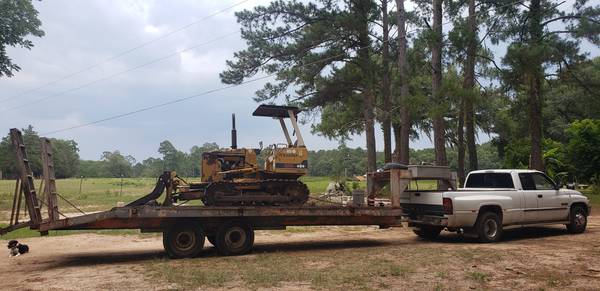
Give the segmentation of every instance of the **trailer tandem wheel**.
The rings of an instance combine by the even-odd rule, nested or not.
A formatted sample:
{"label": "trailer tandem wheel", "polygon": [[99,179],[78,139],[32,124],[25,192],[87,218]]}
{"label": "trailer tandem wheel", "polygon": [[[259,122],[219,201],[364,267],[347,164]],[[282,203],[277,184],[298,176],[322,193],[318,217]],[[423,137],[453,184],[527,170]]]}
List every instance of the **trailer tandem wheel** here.
{"label": "trailer tandem wheel", "polygon": [[229,220],[219,226],[215,236],[215,246],[220,254],[228,256],[241,255],[245,254],[251,251],[254,243],[254,230],[251,224],[241,220]]}
{"label": "trailer tandem wheel", "polygon": [[170,258],[189,258],[198,256],[204,247],[205,237],[204,232],[200,224],[190,222],[180,223],[173,226],[163,232],[163,245],[165,250]]}

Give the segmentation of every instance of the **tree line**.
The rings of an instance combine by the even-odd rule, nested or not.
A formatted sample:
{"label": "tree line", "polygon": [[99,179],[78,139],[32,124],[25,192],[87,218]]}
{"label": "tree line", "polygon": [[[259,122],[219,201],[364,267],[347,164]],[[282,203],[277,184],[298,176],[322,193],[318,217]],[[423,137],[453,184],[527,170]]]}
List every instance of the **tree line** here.
{"label": "tree line", "polygon": [[[173,170],[183,177],[199,177],[201,172],[201,157],[203,152],[222,149],[217,143],[205,143],[201,146],[194,146],[187,152],[179,150],[169,141],[162,141],[157,148],[158,157],[151,157],[139,162],[132,156],[124,154],[119,151],[104,151],[99,160],[81,160],[78,154],[79,150],[76,140],[51,139],[55,168],[56,178],[84,177],[88,178],[101,177],[157,177],[164,171]],[[566,131],[568,142],[564,144],[550,140],[545,141],[544,156],[549,174],[558,179],[569,178],[571,182],[574,177],[582,181],[600,182],[600,170],[597,166],[600,162],[600,120],[585,119],[568,125]],[[309,151],[309,175],[330,177],[338,180],[364,175],[368,158],[364,148],[349,148],[343,142],[336,149]],[[528,153],[528,144],[514,145],[507,148],[503,157],[498,153],[496,144],[492,141],[477,146],[479,162],[483,169],[500,168],[527,168]],[[42,175],[41,149],[40,138],[32,126],[22,129],[23,136],[33,173],[38,177]],[[0,170],[5,178],[14,178],[18,176],[14,149],[8,134],[0,142]],[[433,164],[435,160],[435,148],[411,149],[409,164]],[[448,150],[448,164],[454,171],[458,169],[458,149],[454,147]],[[385,163],[385,152],[377,152],[376,168],[382,168]],[[264,162],[264,154],[259,154],[259,165]],[[563,174],[572,172],[573,176]]]}

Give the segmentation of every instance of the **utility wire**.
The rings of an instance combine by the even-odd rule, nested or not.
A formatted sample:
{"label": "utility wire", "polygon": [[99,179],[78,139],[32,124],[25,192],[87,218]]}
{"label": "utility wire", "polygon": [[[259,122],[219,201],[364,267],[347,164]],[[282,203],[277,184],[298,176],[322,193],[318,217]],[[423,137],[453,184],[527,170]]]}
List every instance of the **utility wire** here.
{"label": "utility wire", "polygon": [[122,71],[117,72],[113,74],[97,79],[81,85],[43,97],[0,111],[0,113],[10,111],[21,108],[30,106],[34,103],[37,103],[56,97],[79,90],[100,82],[105,81],[124,74],[147,66],[164,60],[188,51],[196,49],[202,46],[204,46],[239,33],[237,31],[234,31],[210,40],[206,42],[197,44],[187,48],[176,51],[167,55],[161,57]]}
{"label": "utility wire", "polygon": [[262,77],[251,79],[240,83],[218,88],[213,89],[209,90],[196,94],[176,99],[166,102],[145,107],[132,111],[112,116],[98,120],[74,126],[52,131],[43,133],[42,135],[49,135],[65,131],[88,126],[99,123],[128,116],[157,108],[182,102],[191,99],[232,88],[242,85],[254,82],[268,78],[274,76],[276,73],[268,75]]}
{"label": "utility wire", "polygon": [[28,90],[26,90],[13,96],[0,100],[0,102],[3,102],[17,98],[29,93],[33,92],[51,85],[71,78],[84,72],[88,71],[101,65],[121,57],[141,48],[142,48],[160,40],[164,39],[176,33],[198,24],[211,18],[217,15],[225,12],[231,9],[244,3],[250,0],[243,0],[225,8],[208,15],[204,16],[204,17],[185,25],[178,28],[170,31],[158,37],[121,52],[108,58],[87,67],[78,71],[76,71],[65,76],[46,83]]}
{"label": "utility wire", "polygon": [[[201,92],[197,94],[191,95],[166,102],[145,107],[135,110],[86,123],[44,133],[41,135],[49,135],[70,130],[84,127],[108,121],[121,118],[143,112],[162,107],[182,102],[202,96],[236,87],[272,77],[277,75],[279,73],[275,72],[264,76],[251,79],[238,83]],[[341,53],[336,55],[335,55],[311,62],[296,66],[296,68],[305,67],[340,57],[345,55],[345,53]],[[519,0],[517,1],[506,4],[495,9],[501,8],[521,2],[524,0]],[[406,32],[406,35],[416,32],[422,28],[417,28]],[[369,48],[370,46],[358,47],[357,49],[358,50]],[[453,22],[441,23],[445,25]],[[487,9],[489,10],[479,12],[486,12],[493,9]],[[394,40],[391,37],[388,41]]]}

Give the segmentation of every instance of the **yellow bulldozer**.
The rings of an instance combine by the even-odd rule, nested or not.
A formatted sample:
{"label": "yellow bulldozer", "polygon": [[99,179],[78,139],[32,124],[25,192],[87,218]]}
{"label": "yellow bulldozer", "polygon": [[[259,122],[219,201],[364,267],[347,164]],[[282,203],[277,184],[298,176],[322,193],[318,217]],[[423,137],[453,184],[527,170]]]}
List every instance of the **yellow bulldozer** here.
{"label": "yellow bulldozer", "polygon": [[[187,182],[177,177],[175,172],[166,172],[160,177],[153,192],[129,204],[131,206],[153,203],[166,190],[166,195],[163,205],[170,205],[174,202],[199,199],[207,206],[266,205],[302,205],[308,200],[309,194],[308,186],[297,179],[308,173],[308,153],[298,125],[297,118],[300,109],[296,107],[269,105],[261,105],[254,111],[253,116],[270,117],[279,121],[287,142],[273,144],[261,149],[243,148],[237,148],[237,133],[235,127],[235,115],[232,115],[231,148],[202,153],[201,182]],[[258,156],[262,154],[265,159],[262,169],[258,164]],[[286,123],[289,118],[293,131],[290,136]]]}

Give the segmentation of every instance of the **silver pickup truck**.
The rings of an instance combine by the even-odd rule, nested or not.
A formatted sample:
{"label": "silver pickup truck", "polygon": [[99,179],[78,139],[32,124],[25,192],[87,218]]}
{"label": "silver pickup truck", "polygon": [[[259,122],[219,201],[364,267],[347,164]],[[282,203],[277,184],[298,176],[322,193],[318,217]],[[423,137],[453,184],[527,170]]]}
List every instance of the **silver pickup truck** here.
{"label": "silver pickup truck", "polygon": [[504,229],[510,227],[517,227],[542,224],[564,224],[570,233],[580,233],[585,231],[591,208],[588,198],[575,190],[563,189],[542,172],[530,170],[482,170],[470,172],[467,177],[463,188],[451,191],[429,191],[407,189],[402,195],[401,206],[409,216],[409,224],[417,235],[431,239],[437,237],[442,230],[454,231],[476,236],[482,242],[494,242],[500,240]]}

